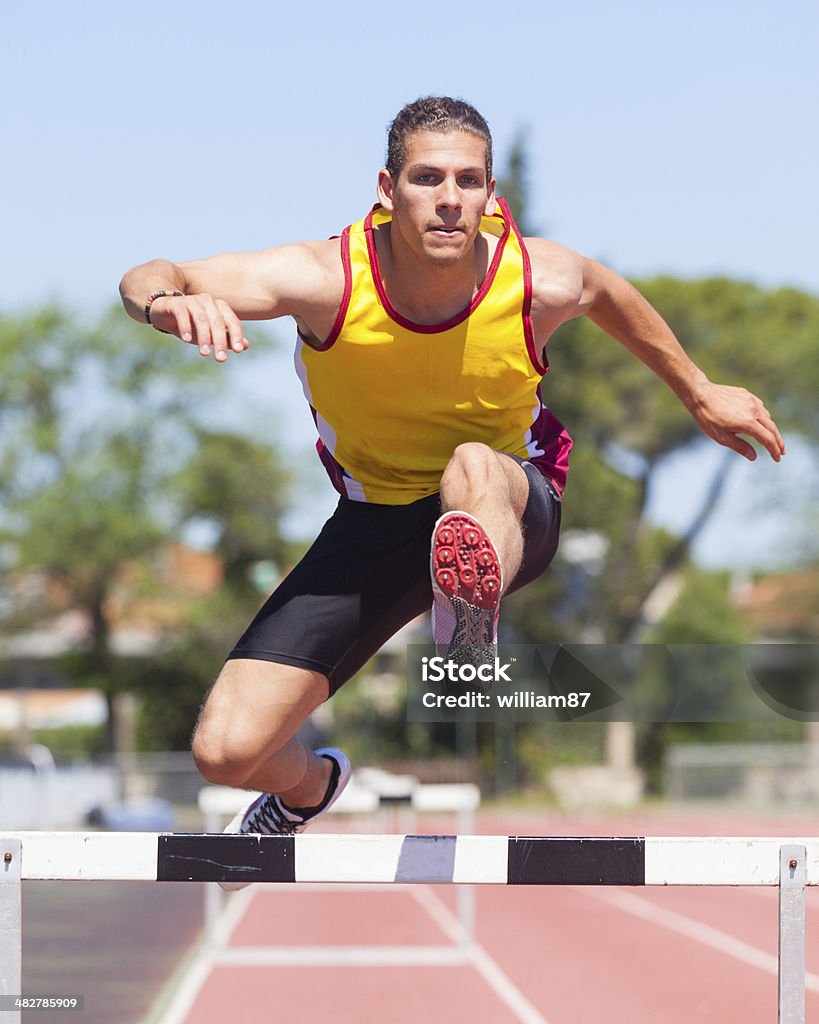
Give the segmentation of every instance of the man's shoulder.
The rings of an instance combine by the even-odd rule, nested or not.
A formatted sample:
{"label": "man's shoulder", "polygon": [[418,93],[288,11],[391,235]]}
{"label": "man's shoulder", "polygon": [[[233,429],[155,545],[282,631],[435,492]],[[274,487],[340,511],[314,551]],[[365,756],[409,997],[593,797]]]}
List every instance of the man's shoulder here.
{"label": "man's shoulder", "polygon": [[306,269],[329,269],[342,264],[340,240],[337,236],[326,240],[308,240],[289,243],[267,250],[264,254],[276,259],[285,258],[289,261]]}
{"label": "man's shoulder", "polygon": [[324,240],[309,240],[290,243],[267,250],[259,256],[268,262],[268,272],[279,279],[284,272],[292,290],[301,296],[318,299],[322,296],[331,296],[334,291],[343,289],[344,271],[339,238]]}
{"label": "man's shoulder", "polygon": [[584,258],[573,250],[550,239],[540,238],[526,238],[524,241],[530,258],[532,275],[533,301],[540,307],[559,308],[570,305],[578,301],[583,291],[583,270]]}
{"label": "man's shoulder", "polygon": [[524,242],[533,264],[546,265],[553,269],[571,270],[580,264],[583,258],[575,251],[551,239],[540,237],[525,237]]}

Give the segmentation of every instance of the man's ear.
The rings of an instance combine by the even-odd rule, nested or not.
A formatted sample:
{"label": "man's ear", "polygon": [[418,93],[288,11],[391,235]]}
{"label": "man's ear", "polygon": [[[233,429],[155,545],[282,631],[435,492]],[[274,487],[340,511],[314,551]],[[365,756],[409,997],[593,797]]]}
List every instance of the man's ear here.
{"label": "man's ear", "polygon": [[496,208],[496,179],[493,177],[490,181],[488,187],[488,195],[485,207],[485,215],[490,216],[494,215]]}
{"label": "man's ear", "polygon": [[378,174],[377,187],[378,200],[385,209],[389,211],[393,211],[393,197],[394,193],[392,177],[386,169],[382,169]]}

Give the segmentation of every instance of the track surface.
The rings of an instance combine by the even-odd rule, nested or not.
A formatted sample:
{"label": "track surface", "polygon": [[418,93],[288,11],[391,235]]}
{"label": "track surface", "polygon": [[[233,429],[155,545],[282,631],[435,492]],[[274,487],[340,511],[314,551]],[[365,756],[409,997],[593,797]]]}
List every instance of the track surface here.
{"label": "track surface", "polygon": [[[203,886],[196,883],[100,882],[28,882],[23,882],[23,992],[33,995],[81,995],[85,999],[83,1012],[24,1011],[22,1024],[136,1024],[146,1020],[159,991],[170,980],[201,932],[203,917]],[[0,1012],[0,1024],[7,1015]]]}
{"label": "track surface", "polygon": [[[328,957],[343,956],[350,946],[437,946],[444,950],[430,965],[224,966],[202,959],[176,981],[175,998],[161,1024],[247,1024],[274,1018],[307,1024],[429,1021],[451,1024],[602,1024],[689,1024],[693,1022],[771,1024],[777,1019],[777,890],[748,888],[476,887],[477,945],[467,963],[446,963],[458,938],[454,887],[414,886],[369,887],[257,886],[235,897],[226,917],[226,948],[289,950],[296,946],[321,946]],[[486,834],[577,835],[816,835],[817,822],[807,819],[657,813],[615,817],[565,817],[552,814],[480,814],[479,831]],[[819,893],[808,891],[808,969],[807,1020],[819,1020]],[[419,822],[418,831],[445,832],[450,824],[437,819]]]}

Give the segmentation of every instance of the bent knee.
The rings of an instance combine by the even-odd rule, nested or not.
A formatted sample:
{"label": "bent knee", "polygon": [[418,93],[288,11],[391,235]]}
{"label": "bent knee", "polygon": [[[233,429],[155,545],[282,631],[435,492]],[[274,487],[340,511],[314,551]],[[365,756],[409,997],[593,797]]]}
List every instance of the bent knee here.
{"label": "bent knee", "polygon": [[480,478],[487,477],[497,469],[497,454],[488,446],[479,442],[465,442],[455,448],[443,475],[443,479],[450,477],[460,477],[464,476]]}
{"label": "bent knee", "polygon": [[261,763],[282,745],[275,733],[271,735],[250,727],[248,719],[206,706],[196,728],[192,742],[192,755],[197,768],[206,780],[215,784],[239,787],[245,785]]}
{"label": "bent knee", "polygon": [[449,492],[459,492],[466,488],[472,491],[482,492],[493,486],[505,486],[506,478],[500,460],[504,456],[499,456],[491,447],[479,442],[465,442],[456,447],[442,476],[441,483],[441,492],[445,495]]}
{"label": "bent knee", "polygon": [[471,467],[491,466],[495,465],[497,453],[489,446],[481,442],[463,442],[454,449],[450,462]]}
{"label": "bent knee", "polygon": [[313,709],[326,699],[328,686],[327,678],[317,673],[275,664],[238,659],[227,662],[209,695],[196,727],[192,745],[192,753],[198,769],[207,780],[218,784],[240,786],[246,783],[264,761],[279,751],[303,723]]}
{"label": "bent knee", "polygon": [[252,775],[258,762],[258,756],[253,756],[249,747],[222,733],[216,734],[213,730],[199,726],[194,736],[192,746],[192,755],[197,768],[202,776],[209,782],[219,785],[242,787]]}

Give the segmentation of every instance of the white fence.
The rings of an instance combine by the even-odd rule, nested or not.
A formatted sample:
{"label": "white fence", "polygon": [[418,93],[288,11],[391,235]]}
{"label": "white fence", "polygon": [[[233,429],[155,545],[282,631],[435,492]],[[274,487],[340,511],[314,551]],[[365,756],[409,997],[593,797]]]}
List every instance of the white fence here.
{"label": "white fence", "polygon": [[80,765],[55,769],[9,768],[0,769],[0,829],[29,829],[71,827],[84,820],[87,813],[94,807],[108,804],[118,799],[119,785],[117,773],[113,768]]}
{"label": "white fence", "polygon": [[[169,809],[195,814],[202,780],[189,752],[122,755],[104,763],[55,764],[45,758],[37,764],[0,767],[0,829],[55,829],[80,827],[86,822],[88,813],[96,808],[103,812],[101,823],[106,824],[104,812],[113,808],[122,809],[123,803],[134,802],[135,808],[150,801],[163,802]],[[169,826],[166,820],[141,827],[160,829],[179,826],[175,823]],[[193,826],[191,821],[183,823],[182,827]]]}
{"label": "white fence", "polygon": [[819,744],[736,743],[732,744],[683,744],[671,746],[665,753],[663,770],[665,794],[673,800],[729,800],[757,806],[773,805],[814,806],[819,798]]}

